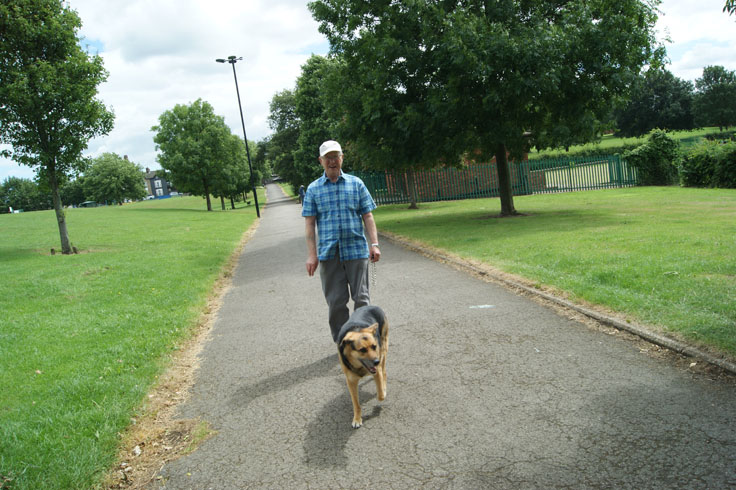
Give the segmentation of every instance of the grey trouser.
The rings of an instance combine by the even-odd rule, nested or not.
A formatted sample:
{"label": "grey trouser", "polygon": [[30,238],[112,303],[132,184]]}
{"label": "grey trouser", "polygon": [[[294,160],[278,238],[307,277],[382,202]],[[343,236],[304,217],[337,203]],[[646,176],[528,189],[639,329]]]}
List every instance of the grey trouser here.
{"label": "grey trouser", "polygon": [[352,297],[355,309],[370,304],[368,273],[369,259],[363,259],[339,261],[339,253],[335,258],[325,261],[320,261],[320,275],[323,291],[329,310],[329,323],[333,339],[336,343],[341,326],[349,319],[348,301]]}

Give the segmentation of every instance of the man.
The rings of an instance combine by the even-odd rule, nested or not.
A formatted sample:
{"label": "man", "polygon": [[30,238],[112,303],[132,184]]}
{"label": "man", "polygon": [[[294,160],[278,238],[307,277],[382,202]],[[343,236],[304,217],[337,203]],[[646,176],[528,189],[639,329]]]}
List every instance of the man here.
{"label": "man", "polygon": [[[372,212],[376,205],[362,181],[358,178],[342,172],[343,153],[338,142],[330,140],[320,145],[319,160],[324,170],[324,174],[308,186],[303,203],[302,215],[306,220],[307,261],[306,266],[308,275],[313,276],[319,264],[323,292],[329,308],[329,324],[334,342],[342,326],[349,318],[348,300],[352,297],[355,309],[370,303],[368,273],[369,262],[379,262],[380,254],[376,227]],[[316,230],[319,236],[319,244],[317,238]]]}

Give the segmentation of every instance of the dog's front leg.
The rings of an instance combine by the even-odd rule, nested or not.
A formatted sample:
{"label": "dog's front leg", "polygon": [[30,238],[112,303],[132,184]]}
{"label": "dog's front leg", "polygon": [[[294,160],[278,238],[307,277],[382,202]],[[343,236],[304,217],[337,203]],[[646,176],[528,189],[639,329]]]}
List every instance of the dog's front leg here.
{"label": "dog's front leg", "polygon": [[376,385],[377,397],[379,401],[384,401],[386,394],[386,381],[383,374],[383,371],[379,365],[379,368],[374,376],[374,380]]}
{"label": "dog's front leg", "polygon": [[352,427],[356,429],[362,426],[362,413],[359,401],[358,381],[361,379],[351,373],[346,376],[346,381],[352,402],[354,414],[352,423]]}

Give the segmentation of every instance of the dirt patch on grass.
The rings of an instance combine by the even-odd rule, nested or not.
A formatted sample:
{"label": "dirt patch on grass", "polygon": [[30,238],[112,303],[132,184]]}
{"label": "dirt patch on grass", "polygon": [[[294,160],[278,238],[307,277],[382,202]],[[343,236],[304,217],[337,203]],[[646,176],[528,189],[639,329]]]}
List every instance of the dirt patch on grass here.
{"label": "dirt patch on grass", "polygon": [[103,481],[103,489],[141,489],[153,482],[165,464],[191,452],[200,444],[215,434],[206,421],[195,419],[176,419],[176,408],[186,400],[194,383],[196,371],[199,365],[199,355],[208,339],[223,299],[231,285],[232,275],[242,251],[258,227],[258,220],[245,234],[223,270],[191,335],[180,343],[165,372],[161,375],[138,411],[139,415],[131,420],[131,424],[122,436],[117,462]]}

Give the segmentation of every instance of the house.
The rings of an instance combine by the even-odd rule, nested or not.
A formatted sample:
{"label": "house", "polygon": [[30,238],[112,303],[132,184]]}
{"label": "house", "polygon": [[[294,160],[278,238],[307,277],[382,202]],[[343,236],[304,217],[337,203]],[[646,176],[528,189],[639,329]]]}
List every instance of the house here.
{"label": "house", "polygon": [[146,167],[144,176],[147,189],[148,195],[153,196],[156,198],[168,197],[174,189],[170,183],[163,178],[158,176],[156,170],[152,171]]}

